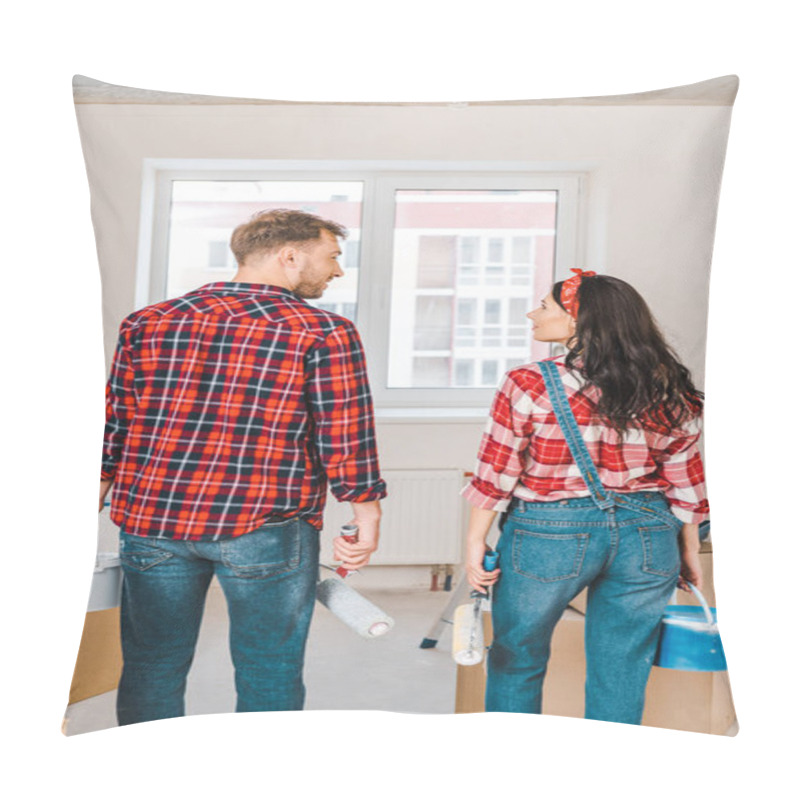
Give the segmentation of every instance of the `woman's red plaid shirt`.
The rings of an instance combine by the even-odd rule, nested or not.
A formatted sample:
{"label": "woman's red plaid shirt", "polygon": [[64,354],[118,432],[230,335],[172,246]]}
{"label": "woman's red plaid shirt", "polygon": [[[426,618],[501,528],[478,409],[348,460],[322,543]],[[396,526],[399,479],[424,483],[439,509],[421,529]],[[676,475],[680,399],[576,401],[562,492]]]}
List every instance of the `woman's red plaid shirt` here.
{"label": "woman's red plaid shirt", "polygon": [[[558,425],[538,365],[531,364],[509,371],[496,395],[480,448],[474,477],[462,494],[472,505],[504,512],[514,497],[527,502],[553,501],[590,495]],[[702,422],[697,418],[680,430],[658,432],[631,428],[622,439],[610,427],[599,422],[594,412],[598,396],[594,386],[581,393],[582,381],[576,374],[567,370],[561,357],[556,358],[572,410],[604,487],[618,493],[649,491],[663,492],[675,516],[683,522],[700,523],[709,517],[703,465],[698,446]]]}

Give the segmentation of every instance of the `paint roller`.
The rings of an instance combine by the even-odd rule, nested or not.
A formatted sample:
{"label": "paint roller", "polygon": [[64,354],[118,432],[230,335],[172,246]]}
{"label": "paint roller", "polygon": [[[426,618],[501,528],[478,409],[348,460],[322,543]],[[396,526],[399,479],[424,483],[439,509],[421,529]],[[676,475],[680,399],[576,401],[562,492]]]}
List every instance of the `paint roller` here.
{"label": "paint roller", "polygon": [[[394,625],[394,620],[379,608],[345,583],[343,578],[351,573],[342,567],[333,570],[339,577],[332,577],[317,583],[316,599],[353,630],[364,638],[371,639],[387,633]],[[351,542],[357,541],[357,527],[353,525],[344,525],[340,533]]]}
{"label": "paint roller", "polygon": [[362,637],[369,639],[380,636],[388,632],[394,625],[394,620],[338,577],[332,577],[318,583],[316,594],[317,600],[325,606],[336,616]]}
{"label": "paint roller", "polygon": [[[485,602],[489,599],[489,589],[484,593],[474,590],[469,594],[473,602],[459,606],[454,612],[452,649],[453,657],[457,664],[470,667],[483,661],[484,651],[483,622],[482,613]],[[498,553],[487,548],[484,558],[483,567],[485,571],[492,571],[496,568],[499,557]]]}

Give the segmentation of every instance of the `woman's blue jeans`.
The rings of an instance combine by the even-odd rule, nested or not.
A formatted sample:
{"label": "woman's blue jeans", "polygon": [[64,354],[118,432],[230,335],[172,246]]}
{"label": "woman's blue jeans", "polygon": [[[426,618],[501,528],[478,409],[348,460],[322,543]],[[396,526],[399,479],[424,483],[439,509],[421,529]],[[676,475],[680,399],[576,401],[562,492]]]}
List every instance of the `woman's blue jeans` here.
{"label": "woman's blue jeans", "polygon": [[215,574],[226,596],[230,623],[230,651],[235,670],[238,711],[299,710],[304,704],[305,692],[302,676],[305,647],[314,604],[319,562],[319,534],[310,524],[296,519],[265,525],[246,535],[214,542],[192,542],[134,536],[121,532],[120,547],[123,575],[121,618],[123,669],[117,696],[117,717],[120,725],[184,715],[185,682],[193,659],[208,587]]}
{"label": "woman's blue jeans", "polygon": [[501,576],[493,590],[492,613],[494,636],[487,663],[486,711],[541,713],[542,691],[553,631],[568,603],[588,585],[585,639],[587,674],[585,689],[585,718],[639,724],[643,713],[646,685],[655,655],[661,616],[677,583],[680,567],[678,536],[681,525],[660,493],[644,492],[617,496],[617,506],[604,512],[588,497],[562,501],[530,503],[516,502],[504,519],[499,544]]}

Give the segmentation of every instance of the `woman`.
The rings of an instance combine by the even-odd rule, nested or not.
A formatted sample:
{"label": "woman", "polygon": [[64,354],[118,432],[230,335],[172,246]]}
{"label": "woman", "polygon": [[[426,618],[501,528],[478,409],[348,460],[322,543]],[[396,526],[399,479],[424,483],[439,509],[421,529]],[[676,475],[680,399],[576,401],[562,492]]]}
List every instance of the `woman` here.
{"label": "woman", "polygon": [[[689,373],[666,344],[641,296],[627,282],[575,269],[575,276],[555,285],[540,307],[529,314],[535,340],[564,344],[568,354],[510,370],[496,395],[474,478],[463,493],[472,507],[467,538],[466,570],[469,583],[477,590],[493,587],[492,614],[494,636],[487,663],[486,711],[541,713],[542,686],[554,628],[570,600],[588,586],[585,640],[587,663],[586,718],[640,724],[646,685],[654,657],[660,619],[675,587],[702,586],[698,527],[708,516],[703,469],[698,447],[703,394],[693,386]],[[481,568],[487,534],[497,513],[502,511],[498,569],[488,573]]]}

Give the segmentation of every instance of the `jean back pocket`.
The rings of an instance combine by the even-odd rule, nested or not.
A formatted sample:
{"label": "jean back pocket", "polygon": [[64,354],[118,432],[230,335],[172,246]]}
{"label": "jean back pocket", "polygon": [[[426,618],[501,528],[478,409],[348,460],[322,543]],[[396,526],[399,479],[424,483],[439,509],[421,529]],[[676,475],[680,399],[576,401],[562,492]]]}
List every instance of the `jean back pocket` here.
{"label": "jean back pocket", "polygon": [[675,526],[655,524],[648,526],[642,526],[638,528],[643,550],[643,561],[642,568],[644,572],[667,577],[678,574],[680,567],[680,556],[678,542],[678,534]]}
{"label": "jean back pocket", "polygon": [[298,568],[301,560],[301,534],[297,520],[292,520],[280,525],[266,525],[252,532],[221,543],[221,560],[238,578],[265,579],[288,573]]}
{"label": "jean back pocket", "polygon": [[123,568],[127,568],[142,572],[152,568],[173,558],[172,554],[154,544],[147,544],[152,538],[127,536],[120,536],[120,546],[119,555]]}
{"label": "jean back pocket", "polygon": [[579,577],[589,539],[589,534],[580,532],[559,533],[551,530],[514,529],[512,543],[512,564],[514,571],[521,575],[543,582],[551,582]]}

